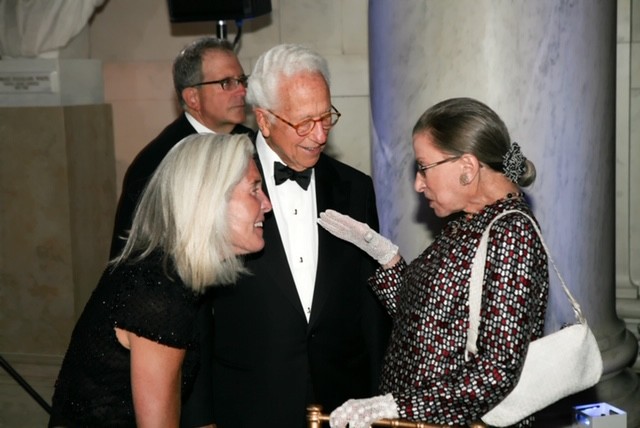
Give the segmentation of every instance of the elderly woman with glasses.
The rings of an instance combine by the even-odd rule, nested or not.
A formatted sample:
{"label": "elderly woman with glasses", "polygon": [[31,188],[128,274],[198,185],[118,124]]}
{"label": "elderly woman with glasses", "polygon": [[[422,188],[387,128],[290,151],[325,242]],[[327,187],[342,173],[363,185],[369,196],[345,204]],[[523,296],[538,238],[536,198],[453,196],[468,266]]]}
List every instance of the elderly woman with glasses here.
{"label": "elderly woman with glasses", "polygon": [[[360,223],[335,211],[322,212],[319,224],[335,235],[353,243],[375,258],[381,265],[369,283],[394,320],[392,335],[385,358],[381,382],[382,395],[366,399],[349,400],[331,414],[331,427],[367,428],[374,419],[397,418],[460,426],[479,420],[494,407],[515,387],[524,363],[529,343],[542,336],[548,292],[547,256],[532,223],[533,215],[519,186],[527,186],[535,180],[535,166],[523,156],[517,143],[512,143],[505,125],[496,113],[481,102],[467,98],[454,98],[435,104],[420,117],[413,129],[413,146],[417,163],[414,189],[423,195],[438,217],[451,218],[431,245],[408,266],[398,253],[398,247]],[[519,211],[500,218],[491,226],[487,251],[480,323],[477,342],[479,352],[470,358],[465,355],[469,314],[468,305],[472,261],[482,234],[495,217],[509,210]],[[519,427],[532,426],[530,417],[515,425]]]}

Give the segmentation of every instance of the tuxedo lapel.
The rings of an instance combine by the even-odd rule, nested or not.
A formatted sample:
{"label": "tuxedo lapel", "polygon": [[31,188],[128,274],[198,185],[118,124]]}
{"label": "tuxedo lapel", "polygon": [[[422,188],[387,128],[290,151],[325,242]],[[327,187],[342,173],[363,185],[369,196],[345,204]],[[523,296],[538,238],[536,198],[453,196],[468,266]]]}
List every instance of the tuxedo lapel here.
{"label": "tuxedo lapel", "polygon": [[[323,311],[333,284],[338,284],[342,272],[337,272],[332,262],[343,250],[342,242],[318,225],[318,259],[312,309],[309,325],[313,325]],[[318,214],[323,211],[330,208],[342,212],[347,212],[349,198],[348,187],[337,179],[338,174],[334,171],[333,166],[322,156],[315,168],[316,194]]]}

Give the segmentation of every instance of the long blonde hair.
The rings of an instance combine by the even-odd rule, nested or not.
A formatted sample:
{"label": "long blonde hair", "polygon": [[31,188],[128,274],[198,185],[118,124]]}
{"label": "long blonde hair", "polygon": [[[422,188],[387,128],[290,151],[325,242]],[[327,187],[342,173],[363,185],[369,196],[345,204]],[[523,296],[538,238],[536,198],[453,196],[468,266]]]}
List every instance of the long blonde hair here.
{"label": "long blonde hair", "polygon": [[117,265],[129,259],[134,262],[142,260],[156,250],[163,250],[165,258],[165,268],[169,258],[173,261],[177,273],[186,285],[199,292],[209,285],[235,282],[240,273],[245,271],[241,260],[235,255],[230,239],[227,217],[228,203],[233,189],[244,176],[255,150],[247,135],[195,134],[185,138],[170,150],[158,167],[144,191],[136,209],[130,233],[122,253],[111,262]]}

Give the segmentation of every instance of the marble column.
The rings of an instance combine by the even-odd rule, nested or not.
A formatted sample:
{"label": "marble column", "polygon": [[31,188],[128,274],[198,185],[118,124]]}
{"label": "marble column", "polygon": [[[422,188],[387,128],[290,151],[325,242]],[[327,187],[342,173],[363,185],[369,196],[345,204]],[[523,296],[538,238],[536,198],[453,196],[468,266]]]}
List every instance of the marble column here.
{"label": "marble column", "polygon": [[[640,70],[640,0],[617,0],[618,10],[617,62],[616,127],[616,293],[618,314],[625,319],[628,328],[640,341],[640,262],[640,220],[640,167],[640,144]],[[634,367],[640,373],[640,357]]]}
{"label": "marble column", "polygon": [[[615,71],[616,2],[608,0],[403,0],[369,0],[369,28],[373,171],[383,232],[397,243],[405,257],[412,259],[430,242],[439,223],[413,188],[414,171],[410,129],[425,109],[437,102],[450,97],[467,96],[482,100],[499,113],[526,155],[537,165],[538,177],[534,185],[526,190],[553,256],[568,285],[583,307],[603,354],[606,374],[587,399],[607,402],[628,411],[629,428],[640,426],[640,394],[637,375],[628,369],[637,357],[637,342],[616,314],[614,273]],[[548,324],[549,330],[572,318],[570,308],[558,290],[557,281],[553,278]]]}

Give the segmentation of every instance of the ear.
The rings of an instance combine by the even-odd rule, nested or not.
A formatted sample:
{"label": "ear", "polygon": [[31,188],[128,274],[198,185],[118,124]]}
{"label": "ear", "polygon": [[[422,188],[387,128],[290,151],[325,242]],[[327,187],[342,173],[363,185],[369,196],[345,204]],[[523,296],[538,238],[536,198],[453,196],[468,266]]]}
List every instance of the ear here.
{"label": "ear", "polygon": [[254,110],[256,121],[260,131],[265,138],[269,138],[272,124],[268,116],[269,112],[264,109],[256,107]]}
{"label": "ear", "polygon": [[182,98],[185,104],[192,110],[199,111],[200,101],[198,89],[194,87],[189,87],[182,90]]}
{"label": "ear", "polygon": [[469,177],[470,181],[474,181],[473,180],[479,172],[481,165],[478,159],[473,155],[468,153],[463,155],[460,159],[461,166],[463,170],[462,172]]}

